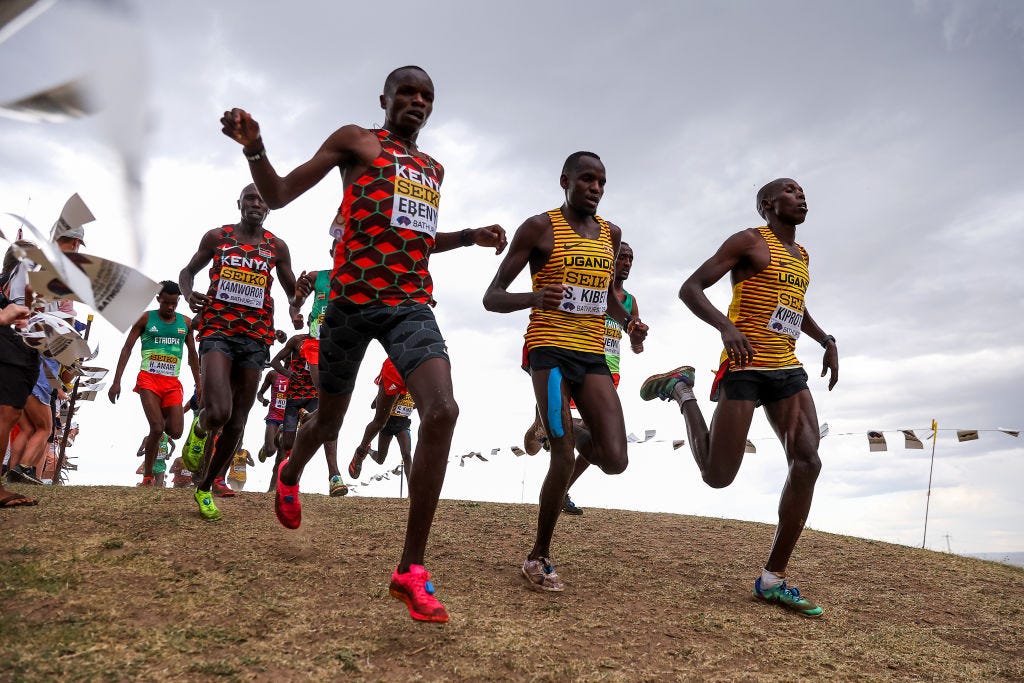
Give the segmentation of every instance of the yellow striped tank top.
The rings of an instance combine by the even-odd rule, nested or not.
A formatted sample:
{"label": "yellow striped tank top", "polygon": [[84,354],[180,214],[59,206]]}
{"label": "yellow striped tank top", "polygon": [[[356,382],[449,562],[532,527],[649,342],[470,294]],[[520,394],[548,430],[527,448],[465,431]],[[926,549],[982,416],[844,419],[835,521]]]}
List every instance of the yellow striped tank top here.
{"label": "yellow striped tank top", "polygon": [[[794,352],[796,340],[799,336],[804,313],[804,297],[809,281],[808,258],[806,250],[797,243],[802,258],[794,257],[766,226],[757,229],[769,248],[770,262],[765,269],[753,276],[734,285],[733,296],[728,312],[728,317],[750,342],[754,350],[753,362],[743,369],[782,369],[802,366]],[[727,353],[723,351],[720,362],[727,361]],[[730,364],[730,369],[739,369]]]}
{"label": "yellow striped tank top", "polygon": [[605,314],[614,261],[610,230],[606,221],[595,215],[600,227],[598,238],[586,238],[579,236],[566,221],[560,208],[548,212],[553,231],[554,245],[548,262],[532,276],[533,292],[552,284],[562,284],[566,288],[558,310],[532,309],[525,337],[528,350],[548,345],[569,350],[604,354]]}

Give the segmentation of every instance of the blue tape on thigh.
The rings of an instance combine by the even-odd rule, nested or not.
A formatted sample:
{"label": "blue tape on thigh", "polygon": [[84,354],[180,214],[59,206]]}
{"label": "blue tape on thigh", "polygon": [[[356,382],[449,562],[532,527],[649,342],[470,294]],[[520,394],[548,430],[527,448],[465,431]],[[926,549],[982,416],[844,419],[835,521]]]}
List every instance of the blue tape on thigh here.
{"label": "blue tape on thigh", "polygon": [[550,370],[547,388],[547,397],[548,401],[547,412],[549,427],[554,437],[559,438],[564,437],[565,433],[562,421],[562,415],[561,411],[562,403],[561,389],[562,375],[559,368],[555,367]]}

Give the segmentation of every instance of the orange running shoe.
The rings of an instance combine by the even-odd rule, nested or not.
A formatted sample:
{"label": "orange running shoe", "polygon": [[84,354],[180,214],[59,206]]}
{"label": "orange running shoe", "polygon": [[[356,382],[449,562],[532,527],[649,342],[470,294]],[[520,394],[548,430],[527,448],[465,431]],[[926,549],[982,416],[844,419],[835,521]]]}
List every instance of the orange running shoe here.
{"label": "orange running shoe", "polygon": [[213,483],[211,490],[213,494],[218,497],[234,497],[237,493],[228,486],[223,478],[216,478]]}
{"label": "orange running shoe", "polygon": [[403,601],[407,606],[411,617],[415,620],[440,623],[445,623],[449,621],[449,616],[445,608],[434,596],[434,588],[430,574],[422,565],[412,564],[408,572],[400,573],[397,568],[393,573],[389,590],[391,596]]}

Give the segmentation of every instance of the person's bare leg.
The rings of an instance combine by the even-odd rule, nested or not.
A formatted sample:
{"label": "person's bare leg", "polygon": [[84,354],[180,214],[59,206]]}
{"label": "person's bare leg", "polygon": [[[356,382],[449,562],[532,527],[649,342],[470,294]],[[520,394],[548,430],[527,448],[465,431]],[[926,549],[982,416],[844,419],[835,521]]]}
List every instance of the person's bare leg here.
{"label": "person's bare leg", "polygon": [[[198,486],[203,491],[210,491],[214,480],[221,474],[231,462],[240,442],[248,414],[254,402],[260,378],[261,369],[257,368],[232,367],[230,372],[231,402],[228,408],[227,419],[222,425],[217,443],[212,453],[212,457]],[[210,406],[209,397],[204,395],[204,413]],[[204,359],[214,355],[226,357],[222,354],[206,353]],[[218,419],[224,418],[224,412],[215,414]],[[204,380],[204,390],[207,384]],[[217,408],[223,410],[222,405]]]}
{"label": "person's bare leg", "polygon": [[690,400],[683,403],[681,410],[686,426],[691,452],[705,482],[713,488],[722,488],[731,484],[738,472],[743,460],[745,446],[755,407],[755,401],[730,400],[722,396],[718,402],[709,431],[696,400]]}
{"label": "person's bare leg", "polygon": [[[541,486],[535,543],[526,559],[531,560],[550,557],[550,544],[573,468],[574,452],[574,434],[569,405],[569,387],[565,381],[552,378],[552,370],[534,370],[531,374],[539,413],[551,447],[549,469]],[[552,425],[549,407],[549,395],[557,395],[561,403],[559,414],[560,425]],[[549,390],[549,383],[558,382],[558,393]]]}
{"label": "person's bare leg", "polygon": [[148,425],[149,430],[144,442],[143,477],[153,477],[153,467],[158,453],[160,441],[164,432],[165,424],[164,412],[160,405],[161,399],[156,393],[142,388],[138,393]]}
{"label": "person's bare leg", "polygon": [[401,455],[403,463],[403,469],[408,483],[409,474],[412,468],[412,459],[411,436],[409,430],[404,430],[397,435],[396,439],[399,445]]}
{"label": "person's bare leg", "polygon": [[431,358],[421,364],[404,379],[416,405],[420,421],[417,445],[409,481],[410,503],[405,542],[398,572],[408,572],[411,564],[423,565],[426,545],[446,472],[452,437],[459,412],[453,393],[449,360],[442,358]]}
{"label": "person's bare leg", "polygon": [[821,468],[821,462],[817,452],[820,439],[815,407],[809,390],[804,390],[793,396],[766,405],[765,409],[770,423],[784,446],[789,466],[788,476],[781,495],[779,507],[779,522],[765,569],[780,575],[784,574],[794,548],[803,530],[812,501],[815,483]]}
{"label": "person's bare leg", "polygon": [[[29,428],[26,432],[26,438],[19,463],[27,467],[36,467],[36,475],[41,477],[42,471],[39,465],[40,461],[45,459],[46,444],[52,429],[52,415],[49,405],[41,402],[33,395],[28,398],[22,417],[22,422],[28,421]],[[12,449],[12,463],[14,460],[14,454]]]}
{"label": "person's bare leg", "polygon": [[[21,416],[23,410],[12,406],[0,405],[0,444],[8,444],[10,437],[10,432]],[[14,495],[19,495],[6,489],[3,485],[3,478],[0,478],[0,497],[4,498]],[[33,504],[39,501],[35,499],[20,495],[19,500],[24,499],[23,504]]]}
{"label": "person's bare leg", "polygon": [[329,478],[336,476],[340,476],[341,472],[338,463],[338,444],[337,439],[333,439],[324,443],[324,448],[325,456],[329,473]]}
{"label": "person's bare leg", "polygon": [[[319,395],[319,408],[297,433],[287,464],[281,469],[281,481],[283,485],[292,486],[298,484],[305,466],[320,447],[328,441],[336,440],[351,400],[351,393],[343,394],[330,394],[321,389]],[[280,462],[281,453],[277,454]]]}

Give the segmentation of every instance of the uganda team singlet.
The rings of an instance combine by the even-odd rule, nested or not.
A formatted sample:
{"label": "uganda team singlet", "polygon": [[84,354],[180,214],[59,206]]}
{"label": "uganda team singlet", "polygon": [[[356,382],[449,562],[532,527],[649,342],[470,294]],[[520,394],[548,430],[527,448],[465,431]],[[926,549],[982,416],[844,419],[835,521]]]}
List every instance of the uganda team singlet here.
{"label": "uganda team singlet", "polygon": [[[761,226],[757,229],[769,248],[770,262],[765,269],[753,276],[734,285],[732,301],[728,310],[728,317],[747,338],[754,350],[753,362],[741,369],[782,369],[802,366],[794,354],[796,340],[799,336],[805,308],[804,297],[809,281],[808,258],[806,250],[797,243],[801,257],[794,256],[785,248],[768,227]],[[727,353],[723,351],[720,362],[728,361]],[[730,363],[730,369],[739,369]]]}
{"label": "uganda team singlet", "polygon": [[334,252],[334,267],[331,278],[331,297],[343,304],[393,306],[411,302],[430,303],[432,299],[432,281],[428,271],[428,260],[435,241],[443,168],[438,162],[422,152],[411,152],[406,144],[386,130],[375,130],[383,150],[361,176],[347,187],[332,230],[339,239]]}
{"label": "uganda team singlet", "polygon": [[189,333],[183,314],[176,313],[174,319],[169,322],[162,319],[156,310],[148,312],[144,329],[140,337],[142,344],[142,356],[140,370],[159,375],[171,377],[179,376],[185,339]]}
{"label": "uganda team singlet", "polygon": [[273,234],[264,230],[259,245],[240,244],[234,237],[235,225],[224,225],[221,234],[209,273],[210,283],[208,294],[212,302],[204,308],[200,318],[199,339],[205,338],[215,333],[226,337],[245,336],[272,344],[274,339],[273,300],[270,293],[273,280],[271,273],[277,262]]}
{"label": "uganda team singlet", "polygon": [[525,337],[528,350],[545,346],[577,351],[604,354],[605,313],[615,256],[613,252],[609,226],[604,220],[595,215],[601,229],[598,238],[582,238],[566,221],[560,208],[547,212],[552,226],[554,245],[548,262],[532,276],[533,292],[551,284],[561,284],[565,286],[562,302],[557,310],[532,308]]}
{"label": "uganda team singlet", "polygon": [[415,404],[410,392],[405,392],[398,396],[393,405],[389,415],[391,417],[410,418],[415,408]]}

